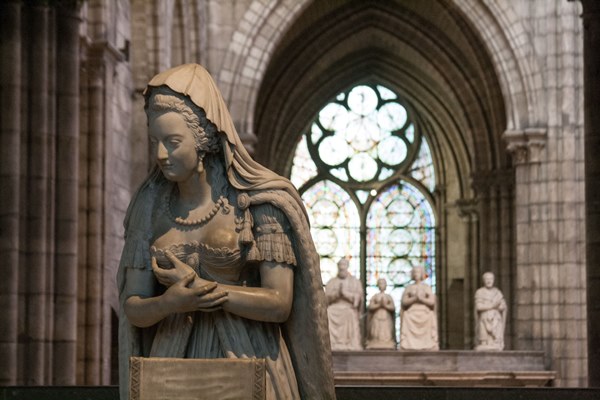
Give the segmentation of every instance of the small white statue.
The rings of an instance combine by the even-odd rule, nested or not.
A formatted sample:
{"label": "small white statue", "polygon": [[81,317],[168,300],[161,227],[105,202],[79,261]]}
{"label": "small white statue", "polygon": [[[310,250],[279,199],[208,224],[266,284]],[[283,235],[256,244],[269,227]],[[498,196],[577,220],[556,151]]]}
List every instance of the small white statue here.
{"label": "small white statue", "polygon": [[366,349],[396,349],[395,332],[395,307],[393,299],[390,295],[385,293],[387,283],[385,279],[381,278],[377,282],[380,293],[374,295],[371,299],[368,308],[368,337],[366,345]]}
{"label": "small white statue", "polygon": [[494,274],[490,272],[483,273],[483,281],[484,287],[479,288],[475,294],[476,328],[476,339],[475,350],[504,350],[504,334],[507,310],[507,306],[502,293],[498,288],[494,287]]}
{"label": "small white statue", "polygon": [[411,275],[415,283],[408,286],[404,291],[401,302],[401,329],[400,348],[404,350],[439,350],[437,326],[436,306],[435,308],[436,299],[429,285],[423,282],[425,275],[423,267],[413,267]]}
{"label": "small white statue", "polygon": [[363,290],[361,282],[350,274],[348,270],[349,262],[347,258],[342,258],[338,263],[338,274],[327,283],[325,290],[328,303],[328,313],[330,337],[332,350],[362,350],[362,341],[359,320],[361,312],[363,297]]}

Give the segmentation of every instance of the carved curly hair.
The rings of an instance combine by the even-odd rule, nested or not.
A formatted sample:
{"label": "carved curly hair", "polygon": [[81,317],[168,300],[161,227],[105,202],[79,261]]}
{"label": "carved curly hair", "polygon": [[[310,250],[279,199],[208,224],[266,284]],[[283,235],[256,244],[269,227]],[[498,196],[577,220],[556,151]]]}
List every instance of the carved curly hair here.
{"label": "carved curly hair", "polygon": [[175,112],[182,116],[190,129],[194,135],[196,151],[202,155],[209,153],[218,153],[221,149],[216,126],[207,118],[204,110],[185,98],[184,98],[165,87],[153,89],[147,100],[145,109],[149,120],[151,113],[157,113],[161,114],[169,112]]}
{"label": "carved curly hair", "polygon": [[214,193],[222,194],[227,196],[229,192],[229,185],[226,176],[225,168],[221,152],[222,146],[217,127],[207,118],[204,110],[200,107],[196,105],[188,98],[177,93],[166,87],[153,88],[150,94],[146,99],[146,104],[145,109],[148,119],[148,124],[153,114],[163,114],[169,112],[175,112],[183,117],[187,125],[192,132],[195,140],[195,148],[199,156],[199,160],[202,160],[208,168],[212,183],[216,190],[213,191],[213,196],[217,195]]}

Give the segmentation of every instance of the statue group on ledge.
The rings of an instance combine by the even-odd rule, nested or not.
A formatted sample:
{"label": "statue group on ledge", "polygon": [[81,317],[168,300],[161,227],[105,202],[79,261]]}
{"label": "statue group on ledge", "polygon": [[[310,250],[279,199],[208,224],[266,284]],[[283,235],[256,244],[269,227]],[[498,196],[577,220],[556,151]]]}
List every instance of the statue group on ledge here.
{"label": "statue group on ledge", "polygon": [[[392,349],[434,351],[439,349],[436,303],[436,297],[429,285],[424,282],[426,275],[422,266],[413,267],[411,271],[412,283],[406,286],[400,302],[400,341],[397,345],[395,328],[396,308],[392,296],[386,293],[387,281],[382,278],[377,281],[379,292],[370,299],[366,312],[362,311],[363,288],[361,282],[349,273],[349,259],[343,258],[338,262],[338,274],[328,282],[325,288],[328,305],[328,317],[332,350],[363,350],[363,342],[365,350]],[[504,350],[504,331],[506,323],[506,303],[500,290],[494,287],[494,276],[490,271],[483,274],[484,286],[475,292],[476,338],[475,350]],[[366,315],[366,326],[364,341],[361,329],[361,319]]]}

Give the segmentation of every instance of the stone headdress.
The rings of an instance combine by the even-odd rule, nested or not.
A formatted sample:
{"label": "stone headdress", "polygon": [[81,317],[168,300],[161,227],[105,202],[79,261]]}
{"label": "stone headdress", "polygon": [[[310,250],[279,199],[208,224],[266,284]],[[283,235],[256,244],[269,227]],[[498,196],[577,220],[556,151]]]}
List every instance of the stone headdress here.
{"label": "stone headdress", "polygon": [[[311,237],[307,215],[300,196],[290,181],[259,164],[250,157],[240,140],[221,94],[209,73],[202,66],[195,64],[185,64],[160,73],[150,81],[144,95],[148,98],[152,89],[165,86],[175,92],[188,97],[190,101],[205,111],[207,119],[216,126],[221,140],[228,183],[244,195],[238,197],[238,205],[243,208],[265,203],[270,203],[284,212],[292,227],[294,249],[297,262],[294,277],[294,296],[292,310],[288,319],[282,326],[282,331],[290,352],[301,396],[308,399],[335,398],[327,318],[326,302],[322,285],[318,257]],[[123,315],[125,276],[126,269],[138,265],[150,265],[150,218],[154,196],[148,194],[154,191],[155,182],[160,179],[160,171],[154,169],[133,198],[125,220],[126,240],[118,274],[118,283],[121,307],[119,327],[121,398],[127,398],[128,365],[130,355],[143,355],[148,341],[140,329],[133,327]]]}

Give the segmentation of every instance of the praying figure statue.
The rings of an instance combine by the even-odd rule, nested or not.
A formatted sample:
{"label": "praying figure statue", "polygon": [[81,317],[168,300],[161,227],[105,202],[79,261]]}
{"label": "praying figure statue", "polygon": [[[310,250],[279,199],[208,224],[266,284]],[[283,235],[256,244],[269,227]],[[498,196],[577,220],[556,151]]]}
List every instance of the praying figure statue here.
{"label": "praying figure statue", "polygon": [[325,290],[328,303],[328,315],[331,344],[332,350],[362,350],[362,341],[359,321],[361,312],[363,296],[363,289],[360,281],[349,273],[349,260],[343,257],[338,263],[338,274],[327,283]]}
{"label": "praying figure statue", "polygon": [[406,287],[401,300],[401,329],[400,348],[404,350],[439,350],[437,326],[436,306],[435,308],[436,299],[429,285],[423,282],[425,278],[425,272],[422,266],[413,267],[411,275],[415,283]]}
{"label": "praying figure statue", "polygon": [[381,278],[377,282],[380,293],[375,294],[371,299],[368,308],[368,337],[366,345],[366,349],[396,349],[395,332],[395,307],[393,299],[390,295],[385,293],[387,283],[385,279]]}
{"label": "praying figure statue", "polygon": [[504,333],[506,321],[507,306],[502,293],[498,288],[494,287],[494,274],[491,272],[485,272],[482,277],[484,286],[478,289],[475,294],[476,334],[476,341],[475,350],[504,350]]}

